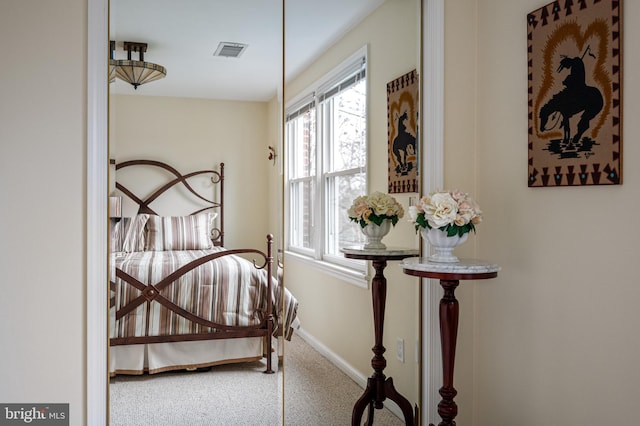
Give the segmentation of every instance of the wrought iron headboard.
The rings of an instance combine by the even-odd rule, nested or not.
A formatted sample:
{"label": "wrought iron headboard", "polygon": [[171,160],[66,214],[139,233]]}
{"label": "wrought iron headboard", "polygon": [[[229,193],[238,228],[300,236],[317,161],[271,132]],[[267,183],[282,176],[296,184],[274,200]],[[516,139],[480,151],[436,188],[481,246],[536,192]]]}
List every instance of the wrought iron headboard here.
{"label": "wrought iron headboard", "polygon": [[[153,201],[157,199],[167,191],[177,185],[182,184],[193,196],[207,204],[206,206],[195,211],[189,214],[196,214],[208,210],[215,209],[218,214],[217,220],[218,226],[212,229],[211,239],[216,246],[224,246],[224,163],[219,163],[219,171],[211,170],[201,170],[188,173],[183,175],[173,167],[160,161],[139,159],[140,160],[131,160],[120,163],[116,163],[114,159],[110,162],[115,165],[116,171],[127,167],[137,166],[150,167],[157,167],[165,170],[175,177],[170,180],[151,194],[144,197],[140,197],[135,194],[118,181],[116,176],[116,189],[133,201],[138,205],[138,214],[144,213],[158,215],[150,206]],[[212,200],[198,193],[189,183],[187,179],[200,175],[211,175],[211,181],[214,185],[218,185],[218,200]]]}

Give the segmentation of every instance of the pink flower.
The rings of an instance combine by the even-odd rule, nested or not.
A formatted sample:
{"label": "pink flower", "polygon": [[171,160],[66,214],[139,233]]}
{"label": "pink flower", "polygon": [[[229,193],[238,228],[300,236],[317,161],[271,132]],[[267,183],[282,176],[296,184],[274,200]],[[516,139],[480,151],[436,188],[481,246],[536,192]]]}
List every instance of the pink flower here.
{"label": "pink flower", "polygon": [[384,219],[392,219],[394,226],[398,219],[404,217],[404,209],[394,198],[387,194],[379,192],[375,192],[366,196],[361,196],[355,199],[352,205],[348,210],[348,214],[349,218],[361,224],[361,226],[366,226],[372,219],[377,223]]}
{"label": "pink flower", "polygon": [[416,205],[411,207],[409,213],[417,229],[420,227],[427,227],[445,229],[450,229],[450,227],[462,228],[460,232],[465,233],[471,230],[475,230],[474,226],[482,221],[482,212],[474,199],[468,194],[458,190],[451,191],[435,191],[421,198]]}

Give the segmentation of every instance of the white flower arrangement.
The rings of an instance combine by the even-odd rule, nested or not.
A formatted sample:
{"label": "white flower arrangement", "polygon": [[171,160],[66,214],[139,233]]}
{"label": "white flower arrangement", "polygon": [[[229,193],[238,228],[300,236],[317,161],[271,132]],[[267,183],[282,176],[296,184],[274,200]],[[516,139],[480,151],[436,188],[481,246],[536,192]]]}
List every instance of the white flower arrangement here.
{"label": "white flower arrangement", "polygon": [[374,193],[356,198],[348,211],[350,220],[359,223],[362,228],[366,227],[370,223],[381,225],[385,219],[390,219],[394,227],[398,220],[404,216],[404,209],[394,198],[387,194],[379,192]]}
{"label": "white flower arrangement", "polygon": [[435,191],[426,196],[421,198],[415,206],[409,207],[409,213],[411,220],[415,225],[416,231],[423,227],[429,229],[436,228],[446,232],[448,236],[463,235],[473,230],[475,233],[475,225],[479,224],[482,220],[482,212],[474,199],[469,194],[455,190],[453,191]]}

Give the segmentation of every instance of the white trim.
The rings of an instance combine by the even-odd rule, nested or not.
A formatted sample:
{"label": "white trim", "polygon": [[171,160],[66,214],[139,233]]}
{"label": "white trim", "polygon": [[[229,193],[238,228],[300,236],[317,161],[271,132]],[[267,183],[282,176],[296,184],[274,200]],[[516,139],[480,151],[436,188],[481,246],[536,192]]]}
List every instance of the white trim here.
{"label": "white trim", "polygon": [[356,270],[352,268],[344,267],[324,261],[315,259],[309,256],[305,256],[287,249],[285,255],[287,262],[292,260],[297,261],[305,265],[316,269],[325,273],[348,283],[367,290],[369,287],[369,276],[363,272]]}
{"label": "white trim", "polygon": [[[444,0],[424,0],[423,17],[423,73],[424,79],[422,111],[426,112],[423,116],[424,141],[422,145],[422,193],[426,193],[443,186],[443,169],[444,97]],[[440,400],[438,391],[443,381],[439,324],[439,301],[441,297],[441,289],[436,280],[423,279],[421,284],[423,288],[422,360],[423,364],[422,375],[423,396],[421,405],[423,424],[438,423],[439,419],[436,408]],[[428,247],[423,240],[423,252],[427,253]]]}
{"label": "white trim", "polygon": [[108,299],[105,285],[107,274],[108,220],[107,216],[108,172],[108,51],[108,0],[88,0],[87,59],[87,178],[86,259],[86,353],[86,424],[90,426],[102,426],[107,424],[108,418],[107,339],[107,307]]}
{"label": "white trim", "polygon": [[[339,64],[335,66],[328,72],[305,88],[285,103],[285,117],[288,109],[289,110],[296,106],[302,106],[307,99],[311,100],[310,96],[321,88],[325,88],[330,83],[334,83],[340,80],[349,64],[354,62],[360,58],[364,58],[365,61],[366,73],[368,73],[368,43],[360,48]],[[353,67],[348,70],[353,71]]]}

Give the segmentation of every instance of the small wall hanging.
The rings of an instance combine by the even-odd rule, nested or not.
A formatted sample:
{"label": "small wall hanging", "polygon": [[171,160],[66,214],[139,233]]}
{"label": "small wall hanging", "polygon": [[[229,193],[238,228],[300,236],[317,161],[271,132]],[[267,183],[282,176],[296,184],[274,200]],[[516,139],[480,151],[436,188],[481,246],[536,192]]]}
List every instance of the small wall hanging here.
{"label": "small wall hanging", "polygon": [[388,150],[388,193],[397,193],[418,192],[418,184],[419,166],[418,162],[419,132],[419,79],[416,69],[386,84],[387,86]]}
{"label": "small wall hanging", "polygon": [[577,0],[573,1],[555,1],[527,15],[528,46],[528,187],[603,185],[622,184],[622,94],[621,1],[601,0]]}

